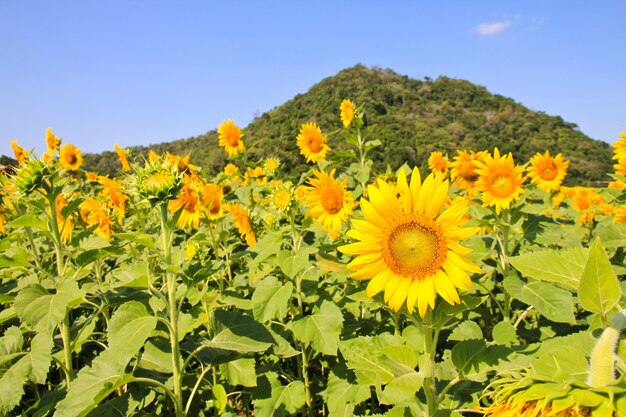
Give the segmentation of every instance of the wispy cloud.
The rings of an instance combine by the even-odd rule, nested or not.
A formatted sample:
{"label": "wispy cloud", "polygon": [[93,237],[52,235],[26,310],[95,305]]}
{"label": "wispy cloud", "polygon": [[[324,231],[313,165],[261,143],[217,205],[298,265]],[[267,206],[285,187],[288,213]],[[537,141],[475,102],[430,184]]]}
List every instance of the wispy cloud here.
{"label": "wispy cloud", "polygon": [[484,23],[480,24],[475,27],[475,32],[483,36],[490,36],[503,31],[510,27],[512,23],[510,20],[505,20],[507,21]]}

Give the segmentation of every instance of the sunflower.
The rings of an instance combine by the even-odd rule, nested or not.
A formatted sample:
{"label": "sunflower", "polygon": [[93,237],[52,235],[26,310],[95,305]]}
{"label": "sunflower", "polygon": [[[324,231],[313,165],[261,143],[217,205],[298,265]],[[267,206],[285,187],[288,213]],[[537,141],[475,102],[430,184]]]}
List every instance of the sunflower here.
{"label": "sunflower", "polygon": [[178,171],[178,167],[172,165],[166,160],[162,160],[153,163],[149,163],[136,174],[136,190],[140,197],[146,198],[152,203],[169,200],[176,198],[182,186],[183,177]]}
{"label": "sunflower", "polygon": [[331,150],[329,146],[325,143],[326,139],[326,136],[322,134],[321,130],[315,122],[312,122],[303,124],[297,137],[297,145],[300,149],[300,154],[306,157],[306,162],[317,162],[325,159],[327,152]]}
{"label": "sunflower", "polygon": [[615,173],[618,175],[626,176],[626,156],[625,154],[622,158],[618,159],[618,163],[614,165]]}
{"label": "sunflower", "polygon": [[514,161],[511,153],[501,157],[499,149],[495,148],[493,156],[486,154],[484,161],[475,161],[478,168],[475,172],[480,176],[476,183],[476,187],[482,192],[483,206],[495,206],[496,212],[499,215],[502,209],[508,209],[511,203],[520,197],[523,192],[522,185],[525,179],[523,176],[523,168],[514,165]]}
{"label": "sunflower", "polygon": [[67,144],[60,148],[60,156],[59,158],[61,166],[66,169],[72,171],[77,171],[82,165],[83,161],[83,157],[80,150],[76,148],[76,146],[72,144]]}
{"label": "sunflower", "polygon": [[122,148],[120,147],[116,144],[114,144],[114,147],[122,166],[122,171],[130,171],[131,167],[129,163],[126,151]]}
{"label": "sunflower", "polygon": [[619,133],[620,139],[618,140],[614,143],[611,145],[615,148],[614,153],[613,159],[619,160],[620,159],[625,159],[626,157],[626,130],[625,132],[621,132]]}
{"label": "sunflower", "polygon": [[230,157],[233,157],[244,151],[244,145],[241,139],[242,137],[241,128],[235,125],[233,120],[224,120],[218,128],[219,145],[223,147]]}
{"label": "sunflower", "polygon": [[614,219],[613,218],[613,223],[626,223],[626,204],[625,204],[617,208]]}
{"label": "sunflower", "polygon": [[527,169],[528,175],[531,179],[531,182],[547,193],[558,190],[566,174],[569,165],[569,161],[563,159],[563,155],[560,153],[554,157],[551,156],[549,150],[544,154],[536,153],[530,160],[530,165]]}
{"label": "sunflower", "polygon": [[59,149],[60,145],[61,145],[61,141],[58,136],[54,135],[52,132],[51,128],[47,128],[46,131],[46,141],[48,152],[54,154],[57,149]]}
{"label": "sunflower", "polygon": [[268,174],[272,174],[277,170],[281,163],[280,159],[277,157],[267,157],[264,162],[263,167],[263,168]]}
{"label": "sunflower", "polygon": [[249,215],[247,210],[237,204],[229,204],[227,208],[231,215],[236,228],[242,237],[244,237],[248,246],[253,247],[256,245],[256,237],[251,224]]}
{"label": "sunflower", "polygon": [[448,170],[449,162],[448,158],[439,151],[435,151],[430,154],[428,161],[428,165],[431,171],[440,173],[446,175]]}
{"label": "sunflower", "polygon": [[395,191],[385,180],[378,180],[377,186],[368,186],[369,200],[362,198],[360,202],[365,220],[352,220],[353,229],[346,234],[360,241],[337,248],[343,253],[358,256],[348,264],[348,268],[354,271],[351,276],[360,280],[371,279],[367,287],[367,296],[372,297],[384,289],[384,301],[394,310],[399,311],[405,301],[409,312],[413,313],[416,305],[422,318],[429,307],[434,308],[437,293],[450,304],[460,303],[457,288],[465,290],[473,286],[468,272],[482,272],[479,268],[465,257],[471,251],[460,244],[460,240],[472,236],[478,232],[478,228],[463,227],[467,220],[466,216],[467,204],[462,198],[457,200],[442,212],[448,194],[448,181],[441,176],[431,173],[422,184],[419,170],[414,167],[409,184],[404,171],[400,171]]}
{"label": "sunflower", "polygon": [[291,187],[287,186],[281,186],[272,191],[271,198],[271,204],[276,210],[281,211],[286,211],[290,207],[294,197]]}
{"label": "sunflower", "polygon": [[475,171],[477,168],[475,164],[475,160],[484,160],[485,151],[479,152],[459,150],[454,158],[454,161],[450,164],[451,168],[450,175],[452,181],[460,190],[472,190],[479,175]]}
{"label": "sunflower", "polygon": [[111,179],[105,176],[98,176],[97,181],[105,187],[103,189],[99,194],[104,200],[108,202],[108,206],[112,209],[118,220],[120,222],[124,219],[126,212],[126,203],[128,198],[122,189],[122,181],[115,179]]}
{"label": "sunflower", "polygon": [[231,163],[228,163],[224,168],[223,172],[227,175],[230,176],[234,175],[238,173],[238,167]]}
{"label": "sunflower", "polygon": [[62,211],[68,204],[67,199],[61,194],[59,194],[56,199],[55,204],[57,221],[58,227],[62,242],[66,243],[70,241],[72,237],[73,227],[73,223],[71,214],[66,218],[62,215]]}
{"label": "sunflower", "polygon": [[23,165],[30,160],[30,158],[28,152],[23,148],[18,145],[16,140],[12,140],[10,143],[19,166]]}
{"label": "sunflower", "polygon": [[302,200],[303,204],[309,208],[309,210],[306,215],[319,221],[333,240],[338,238],[343,222],[347,221],[352,212],[354,204],[351,192],[346,188],[347,182],[347,178],[340,182],[334,179],[335,169],[332,169],[329,174],[321,171],[314,171],[315,178],[309,178],[304,198]]}
{"label": "sunflower", "polygon": [[344,99],[340,105],[340,117],[343,124],[345,128],[349,127],[353,120],[355,115],[355,106],[352,101],[348,99]]}
{"label": "sunflower", "polygon": [[216,219],[222,216],[223,212],[223,204],[224,193],[222,187],[218,184],[212,183],[208,183],[203,186],[201,190],[202,197],[202,201],[206,209],[206,217],[210,220]]}
{"label": "sunflower", "polygon": [[82,219],[86,222],[89,227],[96,226],[94,233],[101,236],[109,242],[111,238],[111,221],[104,207],[96,200],[90,197],[89,197],[80,204],[80,212]]}
{"label": "sunflower", "polygon": [[198,228],[199,224],[201,207],[199,194],[194,184],[189,182],[184,185],[175,199],[169,201],[168,206],[170,212],[176,212],[181,210],[178,220],[178,226],[182,228],[190,227],[194,228]]}

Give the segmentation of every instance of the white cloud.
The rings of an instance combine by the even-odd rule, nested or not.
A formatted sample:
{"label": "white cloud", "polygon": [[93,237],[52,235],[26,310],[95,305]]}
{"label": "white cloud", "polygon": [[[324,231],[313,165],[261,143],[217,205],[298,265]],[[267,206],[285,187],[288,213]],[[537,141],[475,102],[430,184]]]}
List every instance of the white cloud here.
{"label": "white cloud", "polygon": [[487,36],[493,35],[506,29],[511,26],[512,22],[508,20],[506,21],[498,22],[482,23],[475,27],[475,31],[480,35]]}

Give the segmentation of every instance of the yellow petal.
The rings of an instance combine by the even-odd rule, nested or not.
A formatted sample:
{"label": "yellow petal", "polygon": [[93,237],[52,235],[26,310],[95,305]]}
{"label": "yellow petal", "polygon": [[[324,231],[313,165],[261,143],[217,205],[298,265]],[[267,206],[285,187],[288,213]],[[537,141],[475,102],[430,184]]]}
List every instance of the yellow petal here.
{"label": "yellow petal", "polygon": [[384,296],[384,300],[387,304],[388,302],[403,278],[395,274],[393,274],[391,279],[388,283],[385,289]]}
{"label": "yellow petal", "polygon": [[398,286],[389,301],[389,305],[394,311],[399,311],[407,297],[407,293],[412,281],[410,279],[402,277],[400,281]]}
{"label": "yellow petal", "polygon": [[414,307],[419,295],[419,280],[413,280],[407,294],[407,305],[408,311],[412,314],[414,310]]}
{"label": "yellow petal", "polygon": [[369,222],[373,224],[380,229],[384,230],[389,222],[379,214],[369,201],[361,198],[360,202],[362,211],[364,215]]}
{"label": "yellow petal", "polygon": [[435,289],[442,297],[446,301],[451,305],[460,303],[460,299],[456,288],[445,273],[440,270],[435,274],[434,281]]}
{"label": "yellow petal", "polygon": [[367,296],[371,298],[387,287],[389,282],[395,275],[389,270],[385,270],[375,276],[368,284],[366,292]]}

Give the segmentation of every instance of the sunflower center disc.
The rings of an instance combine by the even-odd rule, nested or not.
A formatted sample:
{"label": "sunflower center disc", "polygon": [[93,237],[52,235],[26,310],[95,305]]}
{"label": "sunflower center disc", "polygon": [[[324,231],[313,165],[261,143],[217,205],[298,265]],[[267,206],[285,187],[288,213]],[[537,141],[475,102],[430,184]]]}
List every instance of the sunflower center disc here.
{"label": "sunflower center disc", "polygon": [[514,189],[514,184],[511,178],[505,175],[501,175],[496,177],[492,184],[492,194],[498,197],[507,197],[511,195]]}
{"label": "sunflower center disc", "polygon": [[228,144],[232,147],[237,147],[238,145],[239,140],[238,136],[235,132],[231,132],[226,136],[226,140]]}
{"label": "sunflower center disc", "polygon": [[547,163],[543,168],[540,174],[541,178],[545,180],[552,180],[556,177],[558,172],[555,165],[552,163]]}
{"label": "sunflower center disc", "polygon": [[399,275],[414,279],[419,279],[436,272],[444,261],[446,244],[444,236],[438,225],[430,219],[416,217],[396,224],[384,238],[383,257],[392,270]]}
{"label": "sunflower center disc", "polygon": [[342,210],[343,204],[343,194],[340,189],[336,188],[327,187],[322,190],[320,196],[321,204],[327,213],[331,214],[335,214]]}
{"label": "sunflower center disc", "polygon": [[307,141],[307,144],[310,151],[314,153],[319,153],[322,149],[323,147],[321,138],[320,138],[316,136],[314,137],[310,136]]}
{"label": "sunflower center disc", "polygon": [[475,165],[470,161],[466,161],[468,162],[463,162],[460,167],[460,172],[463,179],[470,182],[474,182],[478,179],[478,175],[474,172],[475,168]]}
{"label": "sunflower center disc", "polygon": [[77,157],[75,153],[72,153],[66,156],[66,162],[71,165],[75,164],[77,161]]}

